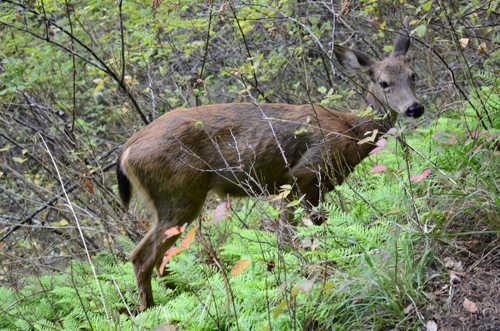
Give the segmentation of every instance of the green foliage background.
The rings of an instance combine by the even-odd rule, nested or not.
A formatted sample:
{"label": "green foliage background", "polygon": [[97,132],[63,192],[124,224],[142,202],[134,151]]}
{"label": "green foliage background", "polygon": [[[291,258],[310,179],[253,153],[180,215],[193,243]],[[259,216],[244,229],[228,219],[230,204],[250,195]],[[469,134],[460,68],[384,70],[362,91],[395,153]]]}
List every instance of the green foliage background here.
{"label": "green foliage background", "polygon": [[[0,2],[0,181],[3,198],[0,202],[0,236],[4,237],[16,224],[24,225],[1,241],[0,328],[7,330],[133,330],[137,329],[224,330],[420,329],[432,313],[431,307],[445,304],[427,293],[449,279],[442,257],[457,240],[480,235],[488,248],[498,243],[500,203],[498,180],[500,118],[499,35],[494,19],[499,9],[495,1],[333,1],[333,14],[325,4],[312,1],[203,2],[188,0],[154,2],[150,1],[122,1],[124,43],[122,47],[118,3],[110,1],[50,1]],[[301,221],[309,216],[299,207],[295,212],[300,225],[290,234],[276,221],[285,204],[259,198],[231,200],[231,218],[210,226],[203,223],[193,246],[168,262],[169,275],[153,279],[153,290],[158,306],[139,315],[133,270],[125,258],[146,228],[149,217],[138,202],[126,213],[117,202],[115,177],[109,172],[120,144],[143,125],[132,98],[149,120],[173,108],[215,103],[247,101],[249,92],[260,102],[317,103],[343,110],[360,108],[364,86],[330,58],[333,38],[336,44],[347,42],[378,59],[391,50],[392,41],[403,17],[409,15],[414,39],[408,60],[418,75],[417,94],[427,107],[423,121],[401,120],[396,136],[387,136],[388,147],[359,165],[346,183],[330,194],[322,207],[328,211],[328,220],[323,226],[307,226]],[[61,194],[60,181],[43,142],[53,155],[75,209],[88,247],[84,248],[74,220]],[[231,276],[228,271],[241,258],[253,261],[241,275]],[[431,168],[431,175],[422,182],[411,182],[409,177]],[[383,164],[389,169],[380,175],[368,172],[374,165]],[[209,215],[216,203],[212,197],[202,215]],[[49,206],[24,223],[34,209]],[[86,259],[86,250],[91,255],[96,275]],[[122,78],[122,49],[125,61]]]}

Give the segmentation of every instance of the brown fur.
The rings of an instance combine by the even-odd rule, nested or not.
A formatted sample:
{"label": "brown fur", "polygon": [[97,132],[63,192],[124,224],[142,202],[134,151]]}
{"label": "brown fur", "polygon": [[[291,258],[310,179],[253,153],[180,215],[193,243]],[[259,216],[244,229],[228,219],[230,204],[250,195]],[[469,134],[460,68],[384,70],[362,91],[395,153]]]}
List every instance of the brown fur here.
{"label": "brown fur", "polygon": [[[317,105],[264,104],[256,105],[249,103],[211,105],[186,109],[177,109],[163,115],[132,136],[123,146],[119,162],[119,185],[125,203],[131,198],[127,188],[132,187],[142,195],[154,214],[155,221],[151,228],[131,254],[130,259],[134,266],[142,311],[154,304],[151,288],[151,276],[154,266],[159,264],[165,252],[175,241],[176,237],[165,240],[165,230],[173,226],[191,222],[199,214],[209,190],[222,195],[244,196],[269,193],[274,195],[282,184],[293,184],[295,191],[306,196],[304,200],[309,206],[317,206],[323,194],[342,182],[359,162],[364,159],[373,148],[374,144],[357,144],[370,132],[376,129],[383,133],[392,126],[396,118],[394,111],[387,114],[383,111],[385,103],[399,113],[417,112],[416,118],[424,109],[416,100],[410,79],[411,71],[402,59],[392,56],[382,62],[374,63],[365,55],[345,48],[337,48],[337,55],[342,62],[353,68],[369,72],[371,76],[368,101],[380,112],[382,118],[359,117],[355,114],[342,112]],[[392,85],[390,89],[380,87],[381,79]],[[407,49],[407,45],[398,45],[399,49]]]}

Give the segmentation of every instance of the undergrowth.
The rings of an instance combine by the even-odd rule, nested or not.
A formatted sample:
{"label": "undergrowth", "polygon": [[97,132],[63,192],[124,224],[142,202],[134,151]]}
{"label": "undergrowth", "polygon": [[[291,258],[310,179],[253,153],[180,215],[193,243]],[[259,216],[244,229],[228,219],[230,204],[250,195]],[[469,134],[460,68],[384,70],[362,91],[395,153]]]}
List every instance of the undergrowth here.
{"label": "undergrowth", "polygon": [[[398,136],[403,143],[389,135],[386,148],[359,165],[346,183],[338,188],[338,194],[332,193],[322,207],[328,211],[328,221],[319,227],[301,223],[308,216],[300,210],[295,211],[299,221],[297,233],[285,234],[276,230],[279,207],[274,203],[246,199],[232,201],[232,218],[213,225],[202,224],[194,244],[168,263],[168,276],[154,278],[152,287],[158,306],[137,315],[138,299],[135,293],[135,279],[130,264],[107,254],[100,254],[93,259],[104,294],[102,299],[88,263],[76,260],[62,273],[57,272],[37,278],[24,279],[18,290],[0,287],[0,328],[4,330],[123,330],[150,329],[159,325],[165,330],[230,330],[340,329],[382,329],[388,327],[415,329],[425,322],[425,305],[434,303],[434,298],[426,293],[432,289],[434,279],[446,277],[437,243],[445,242],[464,232],[489,232],[499,234],[498,156],[498,95],[489,100],[496,129],[482,130],[470,106],[459,116],[441,116],[428,125]],[[251,265],[238,276],[230,276],[229,271],[236,262],[243,259],[252,260]],[[430,175],[419,182],[408,178],[430,168]],[[369,173],[375,164],[384,164],[388,169],[382,173]],[[464,216],[473,224],[463,224]]]}

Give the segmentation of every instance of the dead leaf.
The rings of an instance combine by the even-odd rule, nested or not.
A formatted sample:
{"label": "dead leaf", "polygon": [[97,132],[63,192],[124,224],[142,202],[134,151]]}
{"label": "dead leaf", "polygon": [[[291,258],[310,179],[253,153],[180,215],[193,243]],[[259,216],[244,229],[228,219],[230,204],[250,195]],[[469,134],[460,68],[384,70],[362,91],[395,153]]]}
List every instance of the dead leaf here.
{"label": "dead leaf", "polygon": [[236,262],[234,266],[232,268],[230,272],[231,275],[233,276],[237,276],[241,274],[252,262],[250,259],[244,259]]}
{"label": "dead leaf", "polygon": [[194,239],[195,235],[196,232],[199,227],[199,225],[196,225],[195,227],[190,230],[182,240],[181,242],[181,246],[186,249],[189,248],[192,243]]}
{"label": "dead leaf", "polygon": [[370,172],[373,173],[381,173],[386,171],[387,169],[388,168],[384,165],[375,165],[371,170],[370,168]]}
{"label": "dead leaf", "polygon": [[477,51],[479,55],[483,55],[487,54],[487,47],[485,42],[483,41],[479,46]]}
{"label": "dead leaf", "polygon": [[400,213],[402,211],[398,208],[391,210],[384,214],[384,216],[386,216]]}
{"label": "dead leaf", "polygon": [[0,152],[4,152],[9,150],[11,146],[10,145],[9,143],[8,145],[7,145],[4,147],[0,148]]}
{"label": "dead leaf", "polygon": [[412,313],[413,307],[413,305],[410,305],[406,307],[403,312],[404,312],[405,315],[408,315],[411,311]]}
{"label": "dead leaf", "polygon": [[450,280],[450,284],[455,284],[460,282],[461,280],[459,276],[458,278],[457,272],[450,270],[449,272]]}
{"label": "dead leaf", "polygon": [[438,329],[438,327],[435,321],[431,320],[429,320],[426,324],[426,331],[437,331]]}
{"label": "dead leaf", "polygon": [[213,215],[213,219],[209,222],[207,224],[209,225],[216,224],[222,220],[228,218],[230,209],[230,201],[228,200],[219,204],[216,208]]}
{"label": "dead leaf", "polygon": [[306,217],[301,219],[304,225],[308,226],[306,227],[310,227],[314,226],[314,224],[310,218]]}
{"label": "dead leaf", "polygon": [[309,248],[313,251],[317,248],[319,247],[319,240],[311,236],[308,236],[301,240],[301,246],[304,248]]}
{"label": "dead leaf", "polygon": [[89,178],[85,178],[84,183],[88,191],[92,194],[94,194],[94,190],[90,180]]}
{"label": "dead leaf", "polygon": [[461,37],[460,42],[462,48],[466,48],[469,42],[469,38],[462,38]]}
{"label": "dead leaf", "polygon": [[350,0],[344,0],[342,4],[341,10],[340,11],[338,15],[339,16],[347,15],[350,11],[351,7],[351,3]]}
{"label": "dead leaf", "polygon": [[27,158],[13,157],[12,160],[16,162],[21,164],[25,162],[26,160],[27,162]]}
{"label": "dead leaf", "polygon": [[288,300],[283,300],[275,309],[273,313],[274,320],[275,319],[277,319],[281,312],[286,308],[288,304]]}
{"label": "dead leaf", "polygon": [[431,172],[431,170],[429,169],[425,169],[423,172],[415,175],[410,176],[410,181],[419,182],[423,181],[424,179],[428,177]]}
{"label": "dead leaf", "polygon": [[378,146],[372,150],[369,154],[370,155],[374,155],[378,153],[379,152],[384,149],[387,143],[387,140],[385,138],[381,138],[376,142],[376,146]]}
{"label": "dead leaf", "polygon": [[153,331],[173,331],[177,330],[177,328],[176,324],[171,324],[167,322],[162,323],[164,324],[160,324],[156,326],[151,329]]}
{"label": "dead leaf", "polygon": [[311,290],[314,284],[314,281],[312,280],[306,279],[296,285],[292,291],[292,294],[293,296],[294,290],[297,294],[299,290],[300,291],[307,293],[311,293]]}
{"label": "dead leaf", "polygon": [[469,312],[472,313],[476,313],[478,310],[477,304],[472,301],[471,301],[466,298],[465,297],[463,304],[464,308]]}
{"label": "dead leaf", "polygon": [[[369,142],[374,142],[378,132],[378,129],[374,129],[371,135],[371,136],[364,138],[357,142],[357,144],[361,145]],[[367,134],[369,134],[369,132],[364,133]]]}
{"label": "dead leaf", "polygon": [[152,5],[152,9],[157,9],[160,5],[162,1],[163,0],[154,0]]}
{"label": "dead leaf", "polygon": [[450,257],[445,257],[443,261],[444,261],[445,265],[446,268],[452,270],[450,269],[460,272],[464,271],[463,270],[463,266],[461,262],[459,261],[457,261]]}
{"label": "dead leaf", "polygon": [[280,186],[280,193],[272,199],[271,198],[270,202],[284,199],[285,198],[290,194],[292,187],[291,185],[287,184]]}
{"label": "dead leaf", "polygon": [[165,231],[165,235],[167,236],[167,239],[171,237],[179,234],[183,232],[185,229],[186,224],[182,225],[184,226],[174,226],[170,228]]}
{"label": "dead leaf", "polygon": [[468,240],[470,241],[466,241],[465,240],[464,245],[468,247],[474,246],[480,243],[478,240]]}
{"label": "dead leaf", "polygon": [[163,272],[166,265],[171,258],[176,255],[180,254],[183,248],[181,247],[173,247],[168,250],[167,251],[164,256],[161,264],[158,270],[161,277],[162,274],[163,276]]}

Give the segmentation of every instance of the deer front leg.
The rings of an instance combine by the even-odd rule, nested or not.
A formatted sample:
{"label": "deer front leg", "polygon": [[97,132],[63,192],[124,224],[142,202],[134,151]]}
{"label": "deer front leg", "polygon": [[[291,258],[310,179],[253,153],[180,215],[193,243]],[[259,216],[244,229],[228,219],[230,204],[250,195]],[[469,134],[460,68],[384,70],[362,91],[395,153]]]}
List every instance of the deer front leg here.
{"label": "deer front leg", "polygon": [[[312,207],[317,207],[322,200],[324,192],[322,191],[323,187],[320,182],[320,174],[311,170],[310,168],[302,167],[294,167],[292,170],[294,175],[297,180],[298,192],[300,195],[304,195],[303,205],[308,211],[312,211]],[[314,212],[310,214],[312,219],[311,219],[314,224],[319,225],[326,221],[326,216],[319,212]]]}

